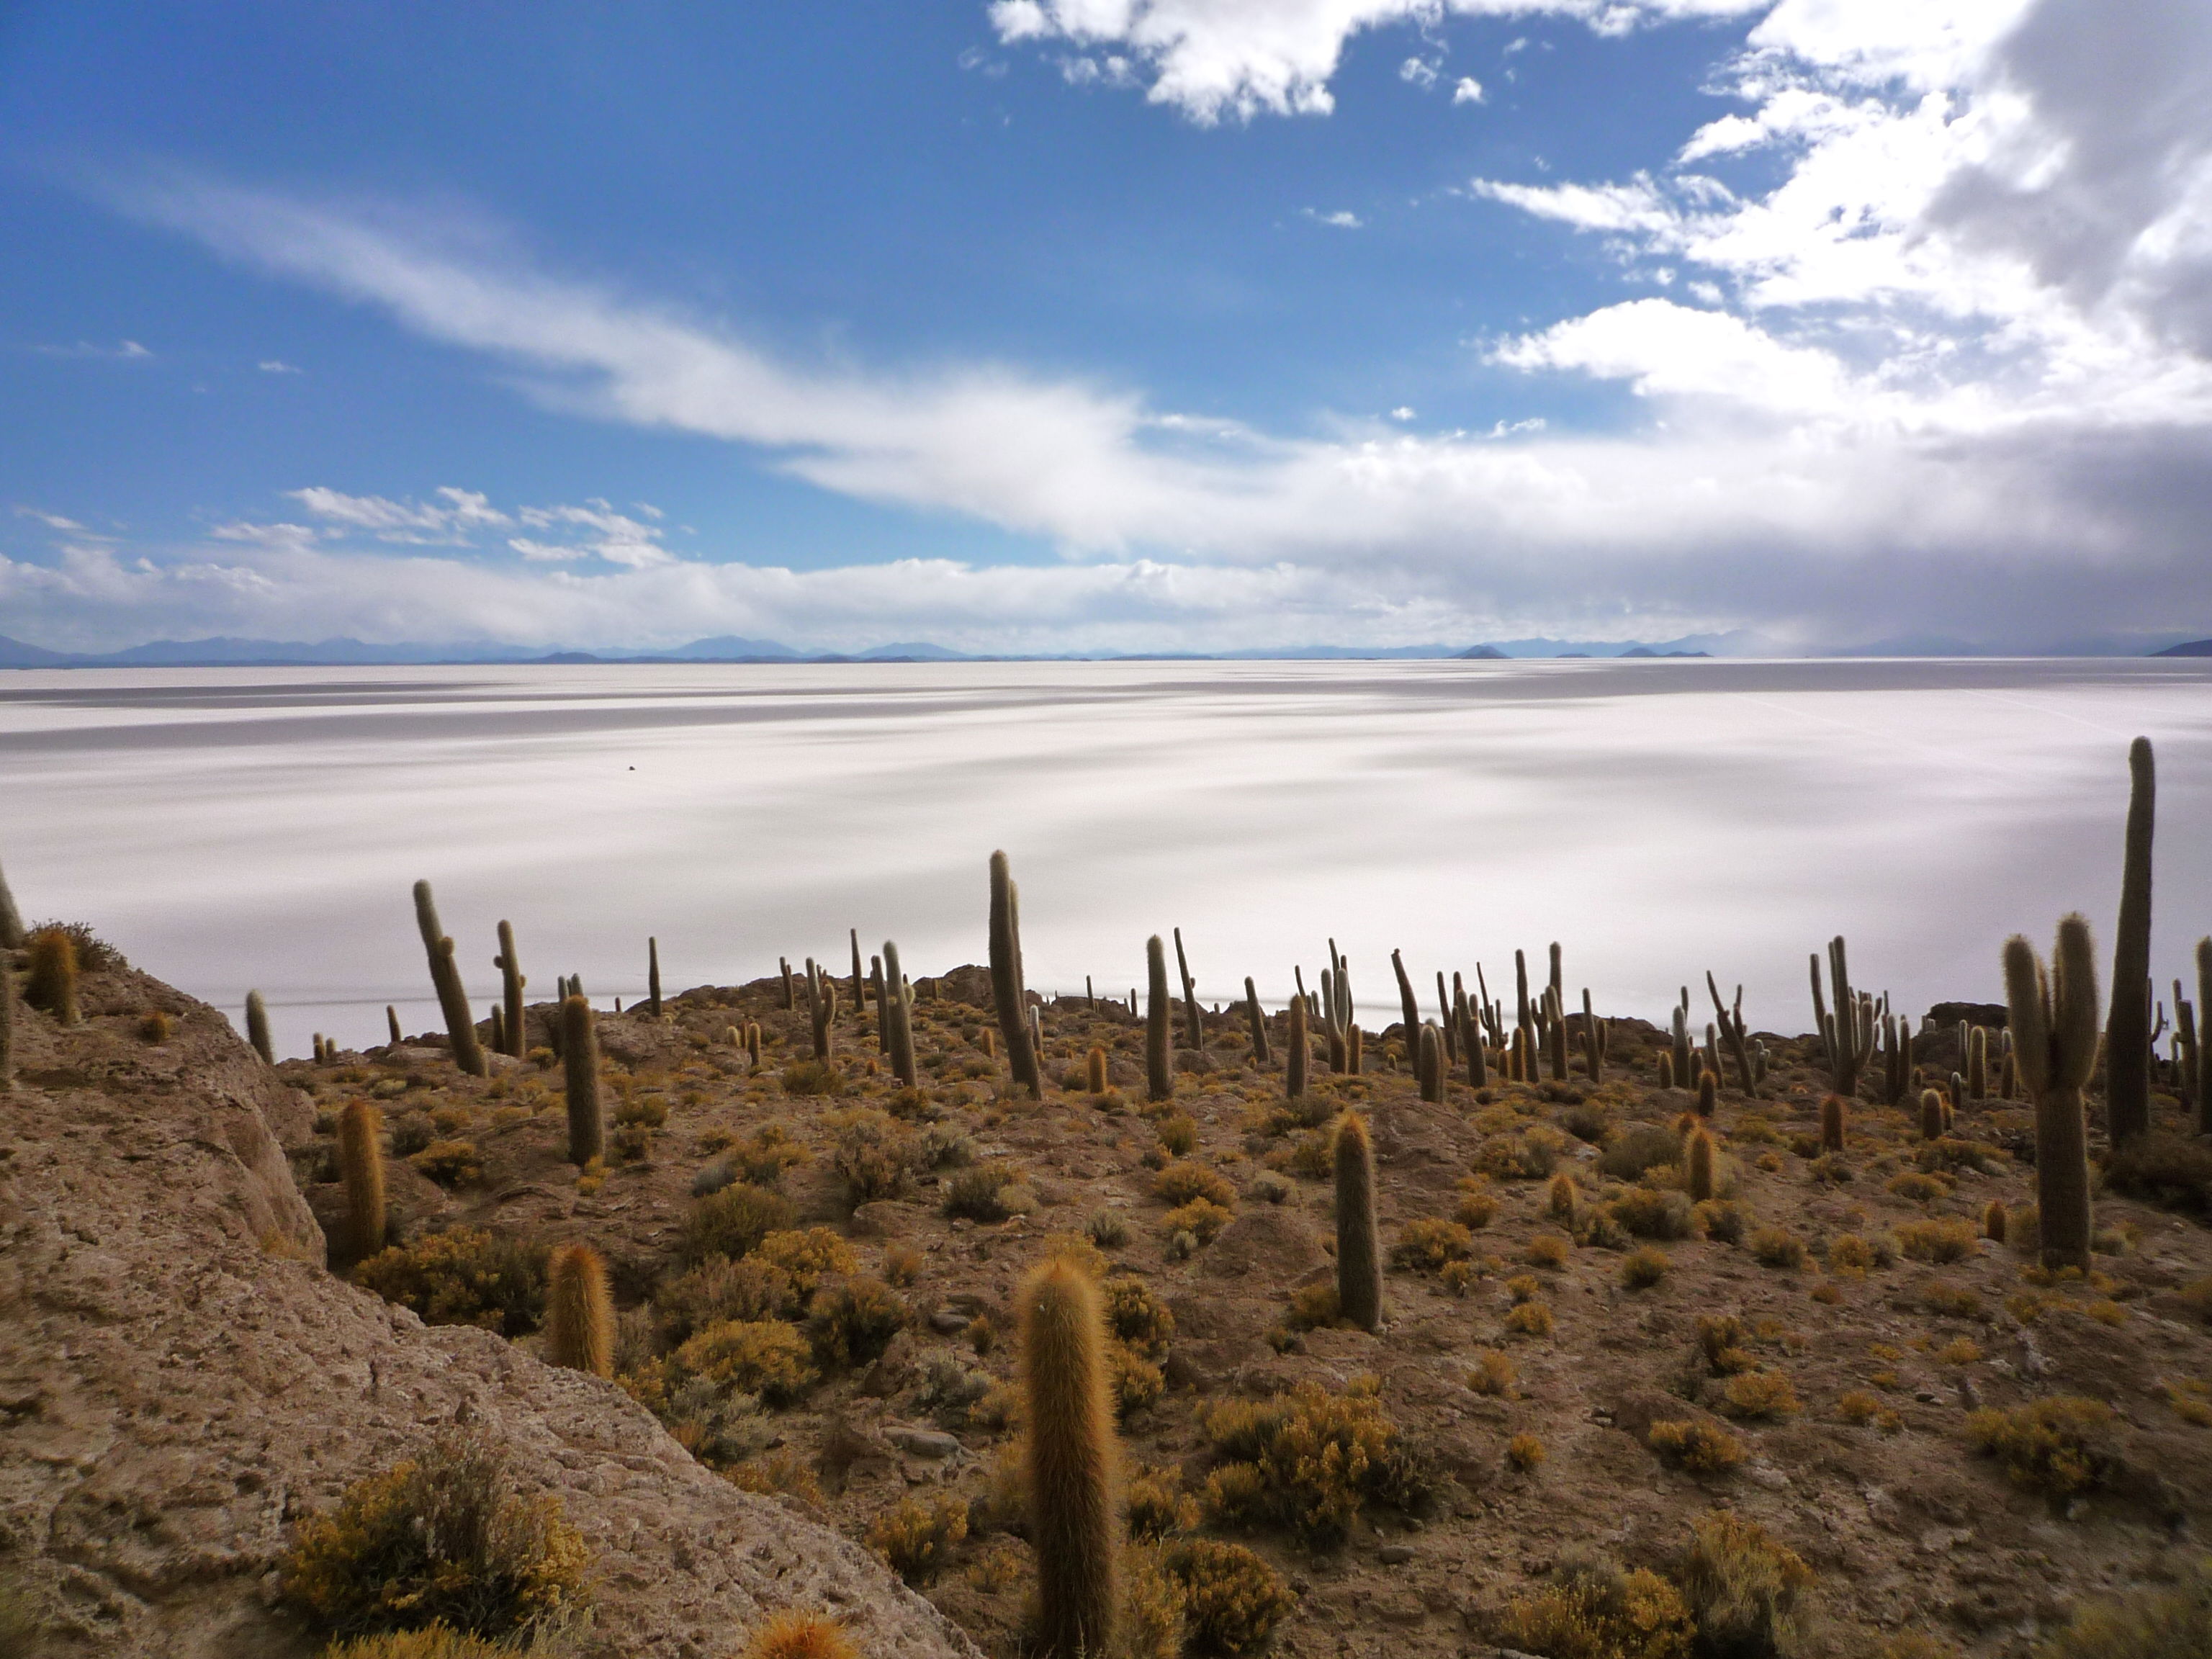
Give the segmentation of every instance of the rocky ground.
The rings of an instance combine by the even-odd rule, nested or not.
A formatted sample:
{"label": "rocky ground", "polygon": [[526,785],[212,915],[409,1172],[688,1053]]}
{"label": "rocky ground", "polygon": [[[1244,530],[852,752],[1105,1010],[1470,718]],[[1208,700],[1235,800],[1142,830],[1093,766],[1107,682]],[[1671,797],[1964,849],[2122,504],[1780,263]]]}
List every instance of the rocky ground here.
{"label": "rocky ground", "polygon": [[[299,1636],[269,1610],[263,1579],[290,1522],[455,1413],[495,1414],[601,1550],[604,1652],[720,1655],[759,1607],[795,1601],[861,1611],[869,1654],[950,1651],[960,1638],[854,1564],[871,1541],[988,1654],[1016,1653],[1031,1577],[1011,1461],[1021,1431],[1009,1301],[1021,1273],[1049,1250],[1091,1258],[1121,1322],[1121,1434],[1145,1531],[1237,1541],[1272,1565],[1289,1597],[1271,1646],[1282,1654],[1489,1655],[1503,1644],[1581,1653],[1524,1616],[1589,1561],[1684,1582],[1692,1529],[1717,1510],[1754,1522],[1803,1563],[1802,1653],[2025,1655],[2081,1600],[2177,1577],[2194,1563],[2212,1425],[2211,1241],[2194,1218],[2105,1194],[2095,1273],[2054,1279],[2015,1246],[2033,1183],[2026,1106],[1971,1101],[1934,1142],[1911,1113],[1854,1100],[1840,1155],[1818,1142],[1826,1078],[1809,1044],[1771,1035],[1762,1098],[1719,1092],[1716,1202],[1688,1203],[1679,1134],[1693,1095],[1656,1086],[1659,1032],[1617,1020],[1603,1078],[1449,1086],[1440,1104],[1420,1101],[1392,1030],[1369,1036],[1360,1076],[1316,1075],[1307,1099],[1287,1103],[1280,1065],[1255,1066],[1241,1014],[1207,1016],[1203,1049],[1180,1048],[1172,1102],[1145,1101],[1141,1022],[1118,1006],[1045,1005],[1046,1098],[1018,1098],[991,1048],[984,975],[969,968],[924,983],[914,1017],[923,1087],[901,1091],[878,1055],[872,1010],[840,1016],[826,1072],[776,979],[599,1018],[612,1142],[603,1169],[572,1166],[546,1008],[532,1010],[530,1056],[461,1076],[440,1037],[264,1069],[200,1006],[127,971],[96,980],[88,1026],[61,1033],[33,1014],[23,1080],[0,1115],[1,1293],[12,1311],[0,1362],[0,1554],[67,1612],[74,1651],[295,1653]],[[1240,1486],[1232,1406],[1268,1401],[1349,1410],[1377,1461],[1370,1475],[1302,1488],[1340,1527]],[[1329,1322],[1334,1240],[1325,1126],[1355,1106],[1373,1126],[1387,1273],[1385,1328],[1373,1335]],[[581,1239],[609,1258],[623,1318],[617,1384],[538,1365],[532,1274],[550,1246]],[[325,1267],[322,1235],[345,1236],[332,1139],[339,1110],[360,1098],[382,1109],[396,1254]],[[779,1234],[735,1277],[710,1261],[696,1217],[720,1183],[760,1188]],[[731,1316],[791,1328],[797,1368],[735,1389],[694,1340]],[[2090,1401],[1989,1449],[2003,1413],[2050,1398]],[[484,1328],[419,1325],[332,1271]],[[149,1044],[137,1017],[155,1006],[179,1012],[177,1036]],[[2014,1212],[2014,1246],[1983,1238],[1990,1200]],[[1957,1063],[1948,1032],[1917,1056],[1934,1079]],[[1109,1091],[1085,1086],[1091,1048],[1107,1052]],[[761,1027],[757,1065],[735,1038]]]}
{"label": "rocky ground", "polygon": [[[316,1118],[294,1162],[325,1226],[343,1211],[327,1156],[332,1114],[365,1094],[434,1180],[395,1160],[394,1215],[409,1237],[465,1225],[536,1248],[585,1238],[610,1257],[624,1314],[624,1382],[709,1463],[852,1538],[884,1540],[906,1501],[957,1498],[967,1532],[908,1576],[990,1654],[1016,1651],[1031,1575],[1006,1473],[1020,1430],[1008,1303],[1021,1273],[1049,1249],[1083,1249],[1135,1311],[1121,1435],[1154,1528],[1237,1540],[1270,1561],[1296,1599],[1272,1638],[1281,1654],[1455,1655],[1541,1637],[1511,1615],[1588,1559],[1680,1576],[1694,1523],[1720,1507],[1759,1523],[1809,1568],[1804,1652],[2024,1654],[2080,1600],[2173,1577],[2191,1563],[2212,1448],[2207,1298],[2212,1241],[2193,1218],[2105,1194],[2095,1273],[2053,1280],[2017,1244],[2033,1188],[2029,1110],[2014,1101],[1969,1102],[1933,1144],[1913,1111],[1853,1101],[1842,1154],[1822,1156],[1817,1133],[1827,1080],[1811,1043],[1773,1036],[1760,1099],[1723,1088],[1715,1116],[1720,1203],[1693,1212],[1683,1193],[1678,1125],[1693,1097],[1656,1085],[1661,1032],[1616,1021],[1604,1075],[1474,1089],[1455,1079],[1440,1104],[1421,1102],[1391,1030],[1370,1036],[1361,1076],[1316,1075],[1308,1100],[1286,1103],[1281,1067],[1254,1065],[1241,1012],[1207,1016],[1204,1049],[1180,1048],[1173,1102],[1145,1102],[1141,1022],[1120,1006],[1062,1000],[1041,1008],[1049,1085],[1042,1103],[1017,1097],[994,1053],[985,974],[968,968],[925,983],[914,1017],[924,1087],[904,1092],[884,1073],[870,1017],[840,1016],[825,1096],[804,1009],[784,1008],[781,981],[685,992],[657,1019],[638,1010],[599,1019],[618,1141],[602,1175],[567,1164],[559,1069],[536,1012],[531,1058],[462,1079],[434,1039],[281,1072]],[[696,1320],[701,1279],[684,1279],[693,1194],[734,1174],[783,1194],[792,1229],[829,1228],[851,1249],[846,1272],[891,1283],[908,1321],[880,1354],[834,1365],[784,1403],[731,1420],[673,1358]],[[1370,1377],[1407,1480],[1369,1489],[1340,1540],[1305,1538],[1221,1486],[1223,1402],[1356,1394]],[[1388,1276],[1385,1329],[1333,1328],[1312,1298],[1334,1276],[1325,1125],[1352,1106],[1373,1124]],[[2096,1402],[2058,1432],[1986,1449],[1996,1410],[2054,1397]],[[1006,1181],[1004,1219],[957,1214],[981,1170]],[[1916,1055],[1932,1081],[1960,1063],[1948,1030]],[[1990,1200],[2014,1212],[2014,1248],[1982,1238]],[[1094,1044],[1108,1054],[1109,1091],[1090,1093],[1083,1070]],[[757,1066],[733,1041],[749,1022],[763,1033]],[[1209,1186],[1227,1216],[1176,1208]]]}

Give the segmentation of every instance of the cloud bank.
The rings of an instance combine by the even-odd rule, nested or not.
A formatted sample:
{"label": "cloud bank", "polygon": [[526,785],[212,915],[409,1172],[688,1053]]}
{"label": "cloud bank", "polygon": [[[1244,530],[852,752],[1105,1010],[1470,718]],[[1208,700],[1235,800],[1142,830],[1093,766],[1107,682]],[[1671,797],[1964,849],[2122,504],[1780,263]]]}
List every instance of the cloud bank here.
{"label": "cloud bank", "polygon": [[1469,179],[1457,212],[1521,212],[1606,245],[1640,295],[1480,345],[1494,373],[1616,384],[1644,418],[1595,434],[1503,421],[1490,433],[1420,433],[1401,420],[1277,432],[1158,405],[1137,389],[981,363],[921,372],[791,360],[678,307],[561,277],[482,233],[184,179],[133,191],[127,205],[234,258],[384,312],[410,331],[486,357],[551,405],[603,420],[713,435],[824,490],[976,520],[1048,542],[1058,563],[1010,569],[914,560],[802,573],[713,562],[713,548],[675,551],[642,508],[498,506],[456,485],[402,504],[301,481],[298,516],[221,529],[204,547],[124,552],[65,536],[53,558],[0,564],[0,604],[64,641],[138,617],[202,617],[210,631],[421,637],[425,614],[483,638],[670,644],[708,632],[941,639],[975,648],[1084,649],[1468,639],[1538,631],[1602,638],[1744,628],[1807,649],[1923,635],[2028,649],[2075,637],[2212,629],[2212,11],[2189,0],[2111,8],[2084,0],[1484,4],[1338,0],[1004,0],[990,13],[1004,38],[1106,50],[1146,70],[1151,96],[1191,118],[1325,112],[1328,77],[1356,32],[1462,11],[1548,12],[1611,30],[1750,10],[1746,46],[1716,72],[1730,104],[1651,171],[1618,179]]}

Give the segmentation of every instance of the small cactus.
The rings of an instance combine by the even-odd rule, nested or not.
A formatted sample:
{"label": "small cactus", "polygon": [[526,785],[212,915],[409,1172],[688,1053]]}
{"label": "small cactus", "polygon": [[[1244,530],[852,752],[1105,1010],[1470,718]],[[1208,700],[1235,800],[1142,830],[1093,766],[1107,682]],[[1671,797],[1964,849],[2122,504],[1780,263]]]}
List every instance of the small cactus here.
{"label": "small cactus", "polygon": [[1378,1242],[1372,1147],[1366,1123],[1358,1113],[1346,1112],[1339,1120],[1334,1138],[1335,1224],[1338,1246],[1336,1261],[1340,1310],[1343,1316],[1360,1328],[1372,1332],[1381,1322],[1382,1260]]}
{"label": "small cactus", "polygon": [[495,1003],[489,1006],[488,1018],[489,1045],[491,1052],[503,1054],[507,1053],[504,1012],[501,1005]]}
{"label": "small cactus", "polygon": [[1443,1099],[1445,1069],[1440,1035],[1435,1024],[1424,1023],[1418,1029],[1417,1068],[1420,1094],[1425,1102],[1439,1103]]}
{"label": "small cactus", "polygon": [[[663,1004],[660,969],[657,946],[657,937],[648,936],[648,989],[647,1007],[651,1017],[657,1020],[663,1015]],[[856,972],[856,998],[858,994]]]}
{"label": "small cactus", "polygon": [[396,1048],[402,1045],[404,1037],[395,1006],[387,1005],[386,1010],[387,1018],[388,1036],[390,1045]]}
{"label": "small cactus", "polygon": [[1924,1141],[1932,1141],[1941,1138],[1944,1129],[1944,1098],[1939,1091],[1929,1089],[1923,1091],[1920,1101],[1920,1133]]}
{"label": "small cactus", "polygon": [[1700,1118],[1711,1119],[1716,1113],[1717,1103],[1718,1078],[1713,1070],[1708,1068],[1701,1070],[1698,1076],[1696,1102],[1696,1110]]}
{"label": "small cactus", "polygon": [[606,1378],[613,1376],[615,1314],[605,1263],[599,1253],[585,1243],[562,1246],[551,1252],[547,1268],[544,1355],[548,1364]]}
{"label": "small cactus", "polygon": [[1844,1149],[1848,1108],[1841,1094],[1832,1093],[1822,1101],[1820,1120],[1820,1144],[1823,1152],[1841,1153]]}
{"label": "small cactus", "polygon": [[414,885],[414,900],[418,926],[427,953],[433,984],[447,1024],[452,1054],[460,1071],[478,1077],[488,1075],[488,1068],[477,1041],[473,1014],[455,958],[453,941],[442,933],[429,882],[419,879]]}
{"label": "small cactus", "polygon": [[1657,1086],[1663,1090],[1672,1090],[1675,1085],[1674,1059],[1671,1050],[1662,1049],[1658,1057],[1658,1072]]}
{"label": "small cactus", "polygon": [[526,1025],[524,993],[528,980],[520,971],[512,926],[503,919],[496,925],[500,951],[493,964],[501,969],[502,979],[502,1019],[501,1030],[506,1042],[501,1052],[520,1059],[525,1052]]}
{"label": "small cactus", "polygon": [[265,1001],[258,989],[249,990],[246,1000],[245,1012],[249,1043],[264,1063],[274,1064],[273,1048]]}
{"label": "small cactus", "polygon": [[386,1205],[381,1133],[381,1115],[377,1107],[365,1099],[348,1103],[340,1112],[337,1140],[337,1161],[346,1202],[343,1249],[349,1261],[363,1261],[383,1249],[386,1228]]}
{"label": "small cactus", "polygon": [[1089,1050],[1086,1059],[1086,1085],[1089,1092],[1094,1095],[1104,1095],[1109,1085],[1107,1054],[1103,1046],[1093,1045]]}
{"label": "small cactus", "polygon": [[2027,939],[2015,934],[2003,948],[2008,1019],[2021,1075],[2035,1104],[2036,1178],[2041,1265],[2049,1269],[2090,1267],[2091,1207],[2082,1091],[2094,1070],[2100,1032],[2094,951],[2087,924],[2079,915],[2069,915],[2059,923],[2052,964],[2048,972]]}
{"label": "small cactus", "polygon": [[1579,1206],[1579,1191],[1571,1176],[1563,1170],[1553,1176],[1547,1187],[1547,1212],[1552,1218],[1571,1226],[1575,1223]]}
{"label": "small cactus", "polygon": [[1164,941],[1156,934],[1148,939],[1146,948],[1149,984],[1149,1002],[1146,1015],[1147,1097],[1152,1101],[1164,1101],[1172,1097],[1170,1014]]}
{"label": "small cactus", "polygon": [[1054,1256],[1030,1273],[1019,1291],[1020,1368],[1029,1415],[1026,1465],[1030,1542],[1036,1556],[1038,1589],[1037,1651],[1041,1659],[1080,1659],[1111,1652],[1118,1594],[1119,1459],[1104,1362],[1105,1330],[1098,1291],[1089,1273],[1065,1256]]}
{"label": "small cactus", "polygon": [[1984,1208],[1982,1218],[1982,1229],[1984,1237],[2000,1244],[2007,1241],[2008,1213],[2002,1200],[1992,1199]]}
{"label": "small cactus", "polygon": [[25,1001],[50,1012],[62,1026],[71,1027],[82,1023],[78,989],[78,963],[74,939],[63,927],[51,926],[40,928],[27,937],[28,969],[24,988]]}
{"label": "small cactus", "polygon": [[1692,1132],[1688,1145],[1688,1192],[1692,1203],[1705,1202],[1714,1198],[1714,1145],[1711,1135],[1702,1127]]}
{"label": "small cactus", "polygon": [[586,1000],[578,995],[570,997],[562,1005],[562,1054],[568,1131],[568,1159],[580,1168],[605,1155],[605,1139],[599,1051],[594,1013]]}
{"label": "small cactus", "polygon": [[2110,1012],[2106,1029],[2106,1113],[2110,1140],[2115,1148],[2148,1132],[2150,1126],[2149,954],[2152,927],[2152,872],[2156,774],[2149,740],[2138,736],[2130,748],[2130,790],[2124,838],[2123,884],[2115,945]]}

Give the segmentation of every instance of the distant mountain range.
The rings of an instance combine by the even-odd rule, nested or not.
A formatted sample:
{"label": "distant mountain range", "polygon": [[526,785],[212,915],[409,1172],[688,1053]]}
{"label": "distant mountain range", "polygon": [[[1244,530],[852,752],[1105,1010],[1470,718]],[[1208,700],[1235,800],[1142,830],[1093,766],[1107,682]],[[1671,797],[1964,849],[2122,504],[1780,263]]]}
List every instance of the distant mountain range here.
{"label": "distant mountain range", "polygon": [[[403,665],[426,665],[717,663],[764,664],[1026,660],[1400,660],[1566,659],[1670,659],[1784,654],[1753,635],[1692,635],[1660,642],[1573,641],[1538,636],[1463,647],[1443,643],[1389,648],[1314,644],[1207,653],[1041,653],[1003,656],[964,653],[926,641],[896,642],[849,653],[805,650],[774,641],[730,635],[713,636],[660,651],[525,647],[492,643],[371,643],[345,637],[309,642],[221,637],[187,641],[164,640],[105,653],[59,652],[0,635],[0,668]],[[1851,649],[1842,655],[1963,656],[1986,654],[1960,641],[1915,641]],[[2212,638],[2176,643],[2148,653],[2160,657],[2212,657]],[[2042,654],[2129,655],[2142,653],[2113,642],[2102,650],[2081,645]]]}

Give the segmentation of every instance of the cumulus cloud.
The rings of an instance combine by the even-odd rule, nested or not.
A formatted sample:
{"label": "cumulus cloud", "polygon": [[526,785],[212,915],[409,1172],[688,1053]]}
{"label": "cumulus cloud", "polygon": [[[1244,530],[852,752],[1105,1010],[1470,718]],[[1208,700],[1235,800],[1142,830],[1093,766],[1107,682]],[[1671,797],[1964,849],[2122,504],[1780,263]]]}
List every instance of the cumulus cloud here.
{"label": "cumulus cloud", "polygon": [[353,495],[320,485],[286,492],[319,519],[329,525],[368,532],[382,541],[422,544],[465,544],[473,529],[508,525],[513,520],[491,507],[486,495],[448,486],[435,490],[437,500],[426,505],[374,495]]}
{"label": "cumulus cloud", "polygon": [[1486,97],[1485,89],[1478,80],[1471,76],[1461,76],[1455,84],[1452,101],[1455,105],[1483,102]]}

